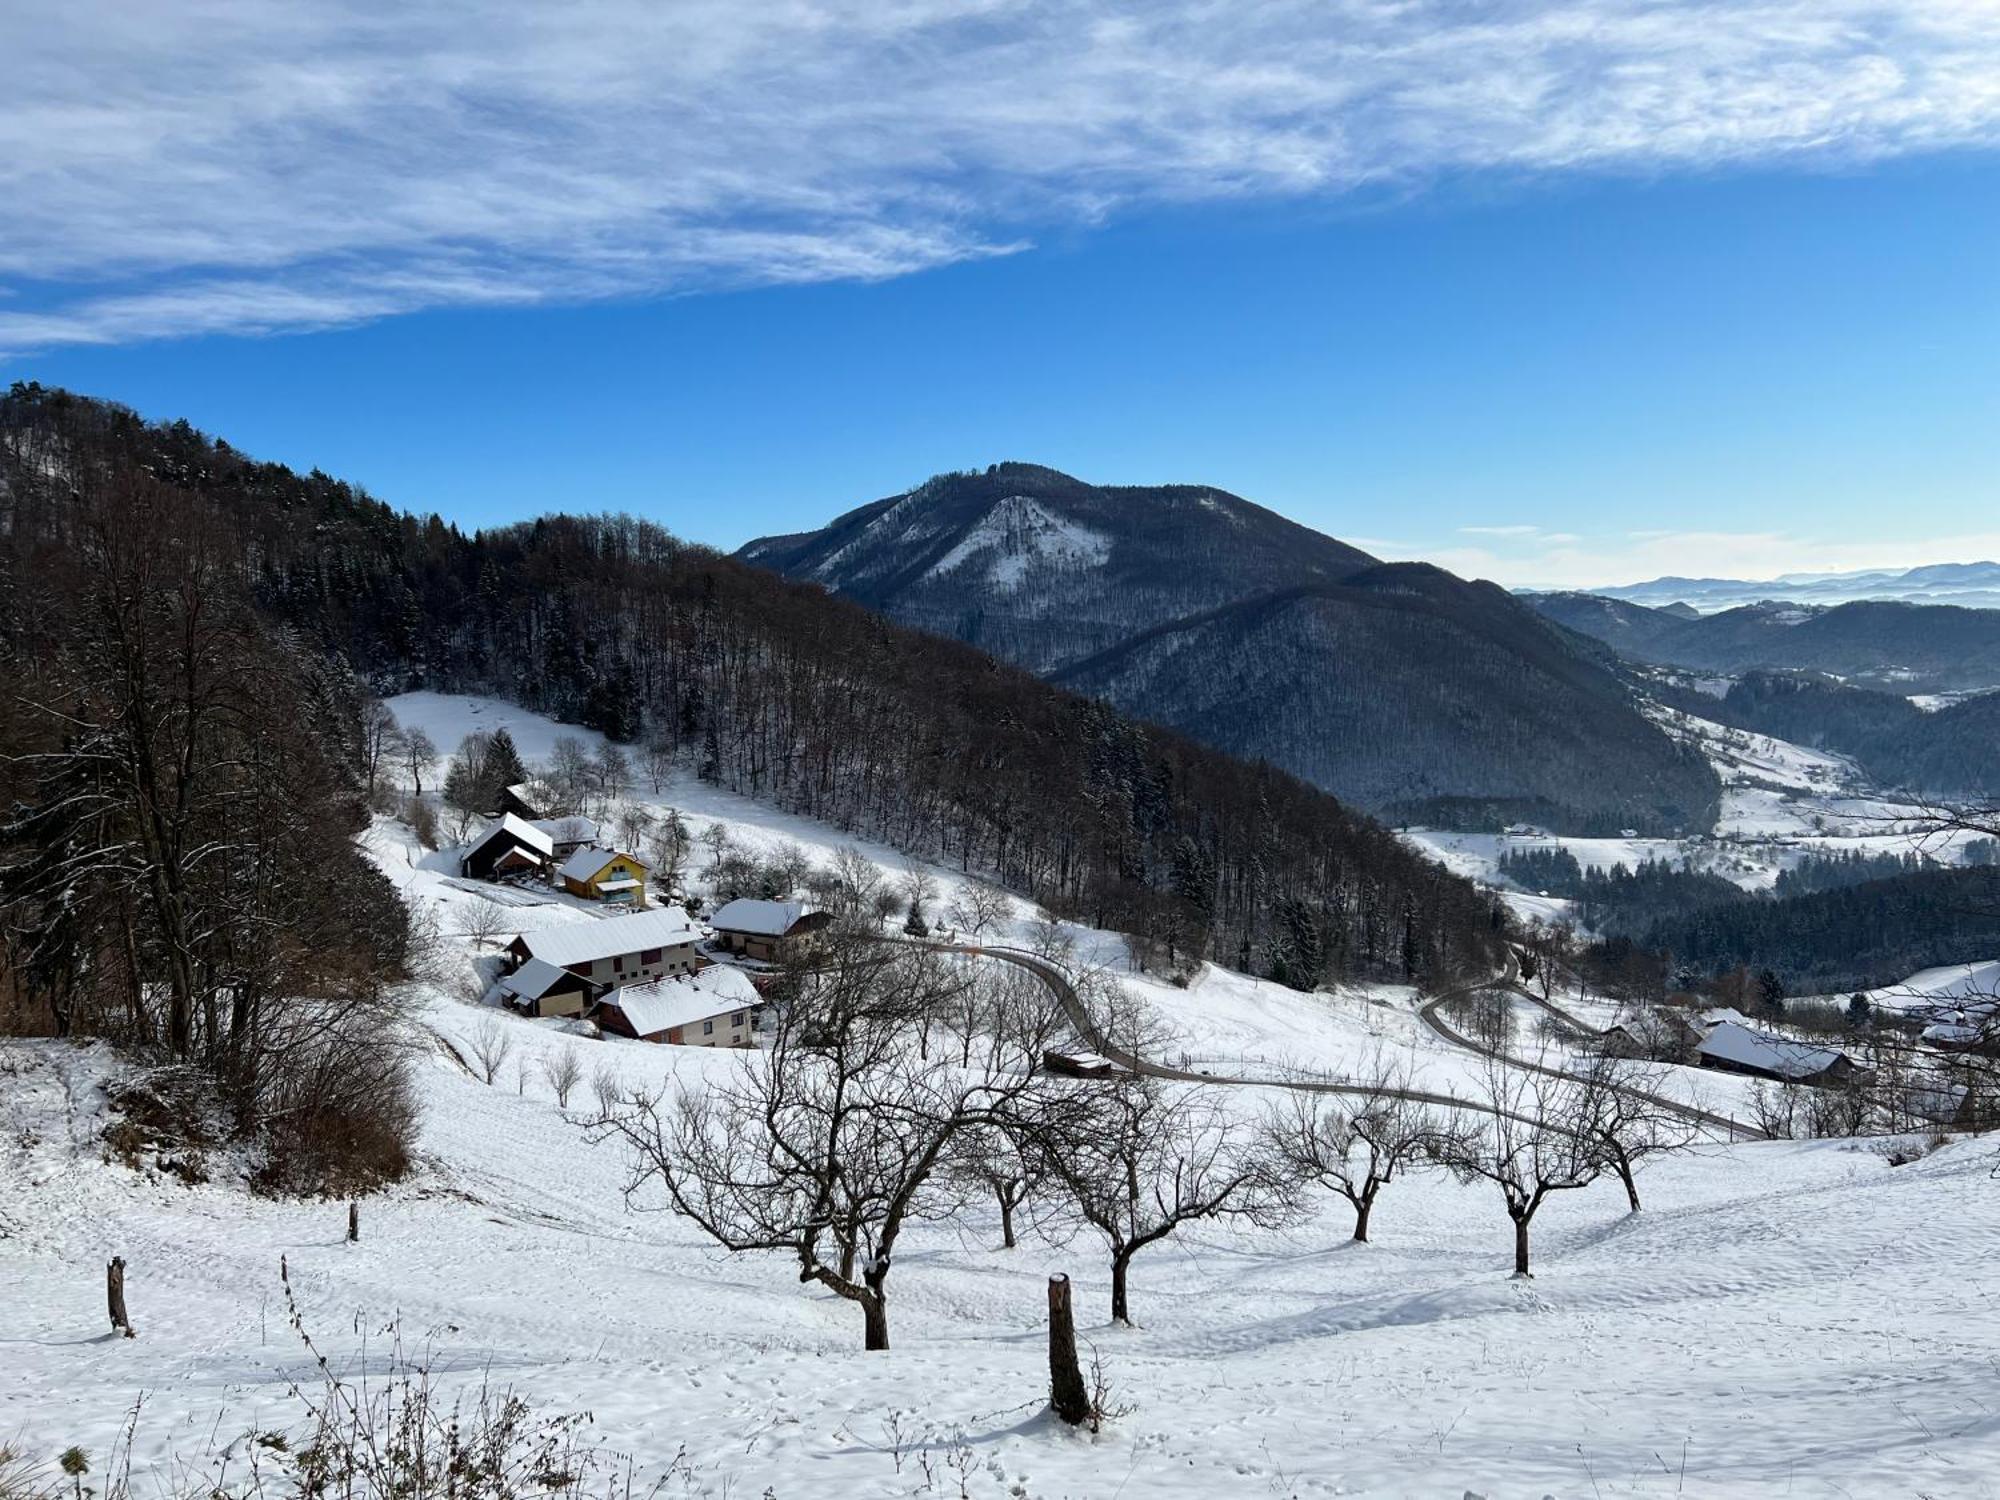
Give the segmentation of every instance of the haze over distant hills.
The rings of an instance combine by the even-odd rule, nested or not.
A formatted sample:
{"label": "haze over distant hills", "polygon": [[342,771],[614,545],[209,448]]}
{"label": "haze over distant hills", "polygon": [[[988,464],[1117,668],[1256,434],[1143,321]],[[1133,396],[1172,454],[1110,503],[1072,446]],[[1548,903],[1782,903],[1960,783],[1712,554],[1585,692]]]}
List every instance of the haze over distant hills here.
{"label": "haze over distant hills", "polygon": [[1565,626],[1604,642],[1626,659],[1725,674],[1759,671],[1813,671],[1903,694],[1973,691],[2000,686],[2000,610],[1898,601],[1858,601],[1829,606],[1764,601],[1702,616],[1593,594],[1553,593],[1528,596],[1538,611]]}
{"label": "haze over distant hills", "polygon": [[961,639],[1136,714],[1174,726],[1231,752],[1267,760],[1391,819],[1487,827],[1522,818],[1577,832],[1637,828],[1656,833],[1709,826],[1719,793],[1713,770],[1643,716],[1611,650],[1549,621],[1495,584],[1468,582],[1424,563],[1387,563],[1221,490],[1200,486],[1100,487],[1034,464],[1006,463],[978,472],[941,475],[910,491],[861,506],[814,532],[755,540],[737,554],[747,561],[826,586],[906,623]]}
{"label": "haze over distant hills", "polygon": [[1792,573],[1771,580],[1665,577],[1630,585],[1601,587],[1586,591],[1597,596],[1656,607],[1679,603],[1706,614],[1769,600],[1828,605],[1860,601],[1889,600],[2000,609],[2000,562],[1937,563],[1902,571],[1876,570],[1836,573]]}

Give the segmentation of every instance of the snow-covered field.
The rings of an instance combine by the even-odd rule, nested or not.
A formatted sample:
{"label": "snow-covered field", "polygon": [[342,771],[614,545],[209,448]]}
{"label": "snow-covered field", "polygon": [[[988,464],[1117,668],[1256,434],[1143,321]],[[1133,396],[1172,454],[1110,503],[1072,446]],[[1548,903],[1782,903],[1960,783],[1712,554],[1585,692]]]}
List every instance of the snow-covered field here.
{"label": "snow-covered field", "polygon": [[[133,1450],[142,1472],[295,1415],[286,1388],[312,1368],[284,1321],[278,1266],[284,1256],[311,1332],[339,1369],[380,1368],[392,1322],[453,1382],[490,1377],[550,1411],[588,1411],[591,1430],[653,1472],[684,1449],[689,1467],[666,1493],[748,1496],[1166,1496],[1983,1495],[2000,1491],[2000,1421],[1993,1397],[2000,1199],[1991,1143],[1970,1139],[1902,1168],[1840,1142],[1713,1146],[1644,1170],[1645,1212],[1628,1216],[1616,1183],[1554,1196],[1535,1223],[1536,1279],[1509,1281],[1511,1238],[1497,1193],[1418,1171],[1384,1190],[1371,1246],[1349,1245],[1344,1207],[1288,1232],[1199,1230],[1141,1253],[1132,1277],[1136,1331],[1107,1328],[1108,1272],[1093,1241],[1002,1250],[990,1210],[910,1232],[891,1281],[893,1352],[864,1355],[855,1309],[799,1282],[781,1258],[721,1255],[683,1220],[623,1200],[625,1160],[565,1118],[533,1063],[563,1046],[637,1084],[758,1064],[752,1056],[579,1039],[421,987],[409,999],[421,1035],[422,1167],[413,1180],[363,1205],[361,1243],[345,1245],[343,1205],[255,1200],[223,1180],[192,1188],[102,1159],[106,1051],[47,1043],[0,1044],[0,1437],[40,1455],[77,1443],[100,1461],[143,1393]],[[1274,1077],[1294,1068],[1345,1072],[1380,1054],[1440,1084],[1467,1064],[1420,1025],[1410,993],[1384,986],[1309,997],[1210,967],[1188,988],[1125,980],[1196,1066]],[[1094,1437],[1045,1420],[1044,1279],[1058,1269],[1077,1278],[1080,1321],[1125,1412]],[[663,799],[747,845],[795,842],[817,858],[845,841],[836,833],[689,782],[674,782]],[[559,730],[500,704],[402,699],[444,748],[501,713],[531,760]],[[454,905],[478,898],[385,821],[370,847],[412,900]],[[453,1059],[485,1024],[505,1027],[525,1068],[489,1088]],[[124,1255],[136,1341],[105,1336],[101,1262]],[[584,907],[550,901],[522,922],[593,920]],[[1115,939],[1079,932],[1086,954],[1109,959]],[[1231,1107],[1262,1110],[1267,1090],[1240,1088]]]}

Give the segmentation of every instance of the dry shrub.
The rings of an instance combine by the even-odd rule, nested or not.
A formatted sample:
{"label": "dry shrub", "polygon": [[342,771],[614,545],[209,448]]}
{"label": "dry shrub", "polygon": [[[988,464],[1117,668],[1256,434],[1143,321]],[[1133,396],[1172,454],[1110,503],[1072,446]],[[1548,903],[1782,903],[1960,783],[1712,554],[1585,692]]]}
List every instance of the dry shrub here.
{"label": "dry shrub", "polygon": [[260,1083],[258,1110],[266,1150],[264,1164],[254,1180],[261,1190],[278,1194],[351,1196],[372,1191],[409,1174],[419,1112],[410,1071],[411,1048],[407,1036],[391,1017],[364,1009],[341,1012],[329,1009],[315,1029],[272,1057]]}

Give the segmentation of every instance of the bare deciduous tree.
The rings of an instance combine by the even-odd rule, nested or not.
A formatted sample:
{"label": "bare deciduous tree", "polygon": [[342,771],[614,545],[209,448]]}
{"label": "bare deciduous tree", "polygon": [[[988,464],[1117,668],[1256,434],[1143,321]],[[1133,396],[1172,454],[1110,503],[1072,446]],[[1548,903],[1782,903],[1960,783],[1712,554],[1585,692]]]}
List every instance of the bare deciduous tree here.
{"label": "bare deciduous tree", "polygon": [[971,935],[976,942],[1011,913],[1012,901],[996,887],[978,881],[968,881],[961,886],[947,907],[947,917],[954,927]]}
{"label": "bare deciduous tree", "polygon": [[413,794],[420,799],[423,793],[423,778],[435,762],[438,752],[436,745],[426,731],[417,726],[404,731],[402,742],[403,764],[411,779]]}
{"label": "bare deciduous tree", "polygon": [[1293,1091],[1266,1122],[1266,1136],[1274,1156],[1298,1179],[1316,1183],[1345,1197],[1354,1210],[1353,1240],[1368,1242],[1373,1207],[1380,1191],[1410,1164],[1439,1155],[1454,1131],[1441,1114],[1402,1096],[1410,1087],[1408,1079],[1377,1058],[1351,1104],[1326,1094]]}
{"label": "bare deciduous tree", "polygon": [[1635,1176],[1638,1166],[1650,1158],[1687,1151],[1699,1137],[1699,1128],[1688,1117],[1657,1102],[1656,1096],[1666,1083],[1665,1073],[1607,1055],[1590,1059],[1579,1069],[1579,1082],[1573,1097],[1577,1126],[1595,1146],[1605,1168],[1616,1175],[1625,1189],[1631,1213],[1642,1209]]}
{"label": "bare deciduous tree", "polygon": [[1016,1215],[1041,1180],[1040,1158],[1034,1153],[1023,1153],[1009,1130],[998,1125],[981,1127],[963,1132],[953,1148],[951,1164],[954,1175],[974,1192],[994,1200],[1000,1212],[1003,1249],[1017,1248]]}
{"label": "bare deciduous tree", "polygon": [[494,1085],[513,1049],[514,1039],[510,1031],[490,1018],[481,1023],[470,1043],[474,1059],[485,1083],[490,1086]]}
{"label": "bare deciduous tree", "polygon": [[1604,1155],[1588,1131],[1581,1107],[1581,1083],[1573,1077],[1519,1068],[1494,1059],[1484,1068],[1482,1098],[1473,1106],[1481,1116],[1476,1126],[1456,1133],[1444,1143],[1437,1156],[1461,1181],[1489,1181],[1499,1188],[1514,1227],[1515,1277],[1530,1277],[1529,1232],[1532,1219],[1551,1193],[1588,1187],[1603,1171]]}
{"label": "bare deciduous tree", "polygon": [[465,904],[461,921],[461,934],[473,941],[475,949],[482,948],[492,941],[510,925],[505,911],[493,900],[477,898]]}
{"label": "bare deciduous tree", "polygon": [[1062,1091],[1053,1102],[1063,1112],[1028,1135],[1048,1177],[1064,1191],[1043,1215],[1045,1223],[1081,1222],[1103,1238],[1111,1254],[1111,1320],[1129,1325],[1128,1272],[1135,1255],[1192,1222],[1228,1218],[1273,1227],[1289,1217],[1293,1202],[1282,1175],[1261,1149],[1254,1132],[1241,1128],[1206,1089],[1132,1075],[1114,1083],[1095,1081]]}
{"label": "bare deciduous tree", "polygon": [[953,1193],[934,1180],[952,1142],[965,1129],[1001,1124],[1017,1113],[1037,1081],[1032,1069],[1054,1018],[970,1069],[953,1057],[927,1056],[920,1039],[927,1023],[957,1005],[959,988],[980,978],[964,965],[932,952],[857,939],[832,941],[819,954],[820,969],[795,975],[775,1005],[771,1048],[697,1091],[684,1089],[669,1108],[656,1096],[631,1092],[595,1123],[594,1138],[620,1140],[631,1152],[630,1199],[657,1185],[667,1203],[731,1252],[774,1251],[796,1259],[800,1281],[816,1283],[862,1308],[866,1349],[889,1347],[889,1278],[899,1237],[910,1221],[941,1216],[953,1208]]}
{"label": "bare deciduous tree", "polygon": [[363,704],[360,733],[361,767],[365,780],[365,794],[372,802],[375,796],[378,780],[386,768],[398,762],[404,753],[402,733],[391,710],[379,700],[371,698]]}
{"label": "bare deciduous tree", "polygon": [[675,752],[671,742],[662,736],[657,735],[647,740],[641,755],[641,765],[653,793],[657,796],[664,792],[675,767]]}
{"label": "bare deciduous tree", "polygon": [[567,1109],[571,1095],[583,1078],[582,1062],[574,1045],[564,1045],[542,1060],[542,1071],[551,1090],[555,1095],[559,1108]]}

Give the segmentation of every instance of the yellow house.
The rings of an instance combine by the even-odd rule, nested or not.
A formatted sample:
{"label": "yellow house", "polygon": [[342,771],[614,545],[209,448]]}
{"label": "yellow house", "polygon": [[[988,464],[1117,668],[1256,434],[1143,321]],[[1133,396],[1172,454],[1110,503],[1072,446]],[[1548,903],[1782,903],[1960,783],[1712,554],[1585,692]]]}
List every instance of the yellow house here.
{"label": "yellow house", "polygon": [[649,869],[635,858],[615,850],[592,846],[586,846],[575,851],[560,867],[558,874],[563,890],[579,897],[641,908],[645,906],[645,882]]}

